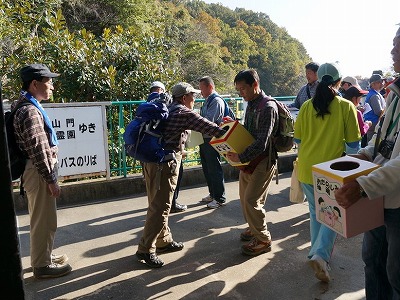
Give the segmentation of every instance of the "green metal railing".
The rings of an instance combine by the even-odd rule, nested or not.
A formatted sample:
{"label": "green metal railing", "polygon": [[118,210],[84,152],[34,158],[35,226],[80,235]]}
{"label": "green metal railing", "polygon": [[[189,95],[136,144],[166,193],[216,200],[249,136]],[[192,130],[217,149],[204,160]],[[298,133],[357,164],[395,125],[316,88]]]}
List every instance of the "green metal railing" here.
{"label": "green metal railing", "polygon": [[[136,172],[142,168],[138,161],[133,167],[133,159],[125,154],[123,135],[125,128],[135,116],[136,109],[138,105],[145,102],[145,100],[133,100],[131,101],[112,101],[110,106],[107,107],[108,139],[111,176],[127,176],[128,172]],[[243,102],[243,98],[225,98],[224,98],[232,109],[238,119],[242,119],[244,115]],[[193,151],[194,153],[185,158],[183,162],[184,165],[199,164],[198,146]],[[282,97],[274,97],[278,100],[287,103],[292,102],[295,98],[295,96],[284,96]],[[199,111],[205,99],[196,99],[194,110]]]}

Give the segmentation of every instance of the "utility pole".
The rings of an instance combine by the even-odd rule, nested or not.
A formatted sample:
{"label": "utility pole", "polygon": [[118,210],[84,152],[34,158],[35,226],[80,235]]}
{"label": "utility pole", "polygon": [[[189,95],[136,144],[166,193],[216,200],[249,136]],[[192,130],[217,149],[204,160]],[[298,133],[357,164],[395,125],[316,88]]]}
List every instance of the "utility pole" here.
{"label": "utility pole", "polygon": [[24,284],[22,274],[22,265],[20,255],[20,248],[18,234],[17,223],[13,198],[12,183],[9,164],[9,158],[6,135],[1,80],[0,81],[0,100],[1,104],[0,121],[0,179],[1,177],[0,192],[1,197],[0,206],[1,215],[0,222],[0,240],[2,241],[0,249],[0,279],[1,295],[10,295],[10,299],[25,299],[24,290]]}

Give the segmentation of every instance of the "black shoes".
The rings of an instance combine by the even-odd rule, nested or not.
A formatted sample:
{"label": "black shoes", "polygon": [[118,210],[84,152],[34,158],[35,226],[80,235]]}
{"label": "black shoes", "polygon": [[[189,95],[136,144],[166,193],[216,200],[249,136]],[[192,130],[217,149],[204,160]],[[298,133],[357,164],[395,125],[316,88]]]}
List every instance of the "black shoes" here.
{"label": "black shoes", "polygon": [[162,267],[164,263],[156,254],[157,253],[144,253],[136,252],[136,255],[139,261],[144,261],[146,264],[147,265],[152,268],[158,268]]}
{"label": "black shoes", "polygon": [[71,272],[72,268],[69,264],[59,264],[52,262],[52,263],[44,267],[34,267],[33,270],[34,277],[39,279],[48,278],[53,278],[60,277],[66,275]]}
{"label": "black shoes", "polygon": [[184,248],[184,244],[182,242],[178,242],[172,241],[171,243],[166,246],[162,247],[157,247],[157,253],[160,253],[173,252],[182,250]]}
{"label": "black shoes", "polygon": [[[139,261],[144,261],[149,267],[154,268],[159,268],[163,266],[164,262],[158,257],[156,253],[146,253],[138,252],[137,250],[136,255]],[[176,242],[174,241],[164,247],[159,247],[155,250],[159,253],[173,252],[182,250],[184,248],[184,244],[181,242]]]}
{"label": "black shoes", "polygon": [[187,210],[187,205],[184,205],[177,203],[176,202],[175,206],[172,206],[170,212],[171,213],[183,212],[183,211]]}

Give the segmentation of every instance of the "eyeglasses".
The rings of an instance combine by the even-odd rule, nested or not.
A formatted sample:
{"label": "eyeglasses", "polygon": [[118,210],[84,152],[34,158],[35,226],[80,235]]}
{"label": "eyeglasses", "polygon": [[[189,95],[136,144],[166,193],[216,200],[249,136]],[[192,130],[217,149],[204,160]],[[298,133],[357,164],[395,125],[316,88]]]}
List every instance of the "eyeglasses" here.
{"label": "eyeglasses", "polygon": [[54,82],[51,80],[48,81],[36,80],[38,82],[52,86],[54,85]]}
{"label": "eyeglasses", "polygon": [[343,86],[345,84],[352,85],[350,83],[342,81],[341,86]]}
{"label": "eyeglasses", "polygon": [[46,82],[41,82],[52,86],[54,85],[54,82],[52,81],[48,81]]}

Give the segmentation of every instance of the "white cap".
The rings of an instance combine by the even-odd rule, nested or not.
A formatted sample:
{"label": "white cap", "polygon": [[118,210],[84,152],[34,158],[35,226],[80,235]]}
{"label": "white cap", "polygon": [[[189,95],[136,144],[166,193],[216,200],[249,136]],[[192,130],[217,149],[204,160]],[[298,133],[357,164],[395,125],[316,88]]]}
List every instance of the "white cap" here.
{"label": "white cap", "polygon": [[359,87],[357,86],[359,86],[358,81],[355,77],[351,76],[347,76],[342,79],[342,83],[345,82],[349,83],[353,86]]}
{"label": "white cap", "polygon": [[157,87],[163,89],[164,93],[166,91],[165,86],[162,82],[159,81],[155,81],[151,84],[150,89],[154,87]]}

